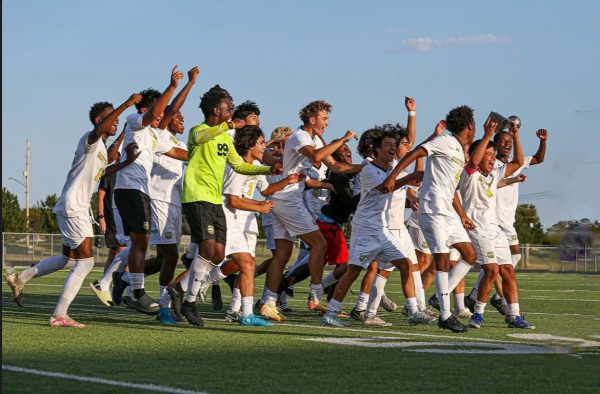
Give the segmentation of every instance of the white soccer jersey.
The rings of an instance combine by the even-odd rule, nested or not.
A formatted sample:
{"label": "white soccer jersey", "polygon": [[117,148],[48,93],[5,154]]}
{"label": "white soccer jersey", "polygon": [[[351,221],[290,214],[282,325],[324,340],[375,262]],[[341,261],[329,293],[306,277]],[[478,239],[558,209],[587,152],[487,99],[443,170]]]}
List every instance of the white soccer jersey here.
{"label": "white soccer jersey", "polygon": [[[418,211],[414,210],[411,209],[411,214],[407,222],[407,226],[412,227],[419,228],[418,217]],[[420,187],[414,186],[408,186],[408,187],[416,192],[417,198],[419,197],[420,189]]]}
{"label": "white soccer jersey", "polygon": [[[321,212],[321,209],[327,202],[329,194],[328,190],[324,189],[305,189],[303,192],[303,197],[308,210],[315,219]],[[320,168],[312,167],[307,171],[307,176],[313,180],[322,181],[326,179],[326,175],[327,167],[322,164]]]}
{"label": "white soccer jersey", "polygon": [[[227,201],[227,195],[242,197],[249,199],[253,198],[255,190],[262,191],[268,187],[268,183],[264,175],[245,175],[239,174],[234,171],[227,165],[225,175],[223,187],[223,197],[228,228],[230,225],[240,227],[244,229],[243,231],[249,233],[258,234],[258,229],[255,212],[241,210],[230,207]],[[252,164],[261,165],[257,160]]]}
{"label": "white soccer jersey", "polygon": [[[354,178],[354,183],[352,186],[352,192],[353,196],[358,196],[361,192],[361,186],[360,175],[359,175]],[[373,161],[373,158],[369,157],[366,157],[360,164],[365,165]]]}
{"label": "white soccer jersey", "polygon": [[[308,171],[313,165],[311,161],[299,152],[302,147],[309,146],[318,147],[321,142],[317,136],[311,137],[310,134],[302,129],[299,129],[291,135],[285,144],[283,156],[283,176],[286,177],[293,173],[298,173],[306,175]],[[304,181],[288,185],[283,189],[272,195],[272,199],[280,199],[301,198],[301,193],[305,187]]]}
{"label": "white soccer jersey", "polygon": [[[281,181],[285,177],[281,174],[277,175],[265,175],[265,178],[268,184],[276,183],[277,182]],[[271,225],[272,223],[272,212],[265,214],[261,214],[262,224],[264,226]],[[271,200],[271,196],[267,196],[265,200]]]}
{"label": "white soccer jersey", "polygon": [[[160,155],[170,150],[173,146],[166,143],[165,139],[160,139],[157,130],[148,126],[142,126],[142,121],[144,114],[135,114],[128,115],[123,146],[127,146],[131,142],[136,142],[141,153],[137,159],[132,163],[118,172],[115,189],[130,189],[139,190],[148,195],[150,194],[148,185],[150,184],[151,172],[153,167],[155,154]],[[126,161],[126,155],[121,155],[121,161]]]}
{"label": "white soccer jersey", "polygon": [[418,213],[438,214],[448,216],[454,215],[454,209],[452,204],[455,191],[465,164],[465,157],[463,148],[459,141],[452,135],[442,135],[422,145],[421,145],[427,152],[428,159],[426,160],[424,176],[422,182]]}
{"label": "white soccer jersey", "polygon": [[101,138],[93,144],[89,145],[87,140],[91,132],[87,132],[80,139],[78,143],[72,165],[61,193],[56,205],[53,210],[53,213],[67,217],[72,217],[84,215],[89,215],[91,203],[91,197],[107,165],[107,150]]}
{"label": "white soccer jersey", "polygon": [[[515,214],[518,203],[519,191],[519,182],[498,189],[498,194],[496,210],[499,224],[504,227],[512,227],[515,221]],[[524,159],[524,164],[507,179],[517,176],[530,166],[531,161],[533,157],[529,156]],[[496,160],[494,168],[505,167],[505,164],[499,160]]]}
{"label": "white soccer jersey", "polygon": [[[149,190],[151,199],[167,202],[181,207],[181,195],[183,182],[184,162],[164,155],[154,155],[154,164],[151,171],[151,176]],[[187,150],[187,146],[176,138],[169,130],[156,129],[159,139],[163,140],[165,145],[169,145],[172,147],[176,147]]]}
{"label": "white soccer jersey", "polygon": [[503,178],[505,171],[505,166],[495,169],[487,175],[482,174],[478,169],[472,169],[467,166],[461,176],[459,186],[463,208],[467,216],[472,220],[476,227],[476,231],[484,234],[489,232],[498,233],[496,210],[498,186],[498,182]]}
{"label": "white soccer jersey", "polygon": [[[407,185],[393,191],[389,204],[385,209],[387,226],[391,230],[398,230],[406,227],[404,223],[404,216]],[[408,175],[408,172],[402,171],[396,179],[400,179]],[[396,165],[398,161],[394,160],[392,167]]]}
{"label": "white soccer jersey", "polygon": [[381,185],[391,171],[391,168],[383,169],[378,167],[371,162],[364,167],[360,173],[361,191],[361,197],[352,221],[352,233],[357,233],[369,235],[382,233],[384,227],[387,227],[385,212],[386,207],[390,204],[392,193],[382,193],[374,187]]}

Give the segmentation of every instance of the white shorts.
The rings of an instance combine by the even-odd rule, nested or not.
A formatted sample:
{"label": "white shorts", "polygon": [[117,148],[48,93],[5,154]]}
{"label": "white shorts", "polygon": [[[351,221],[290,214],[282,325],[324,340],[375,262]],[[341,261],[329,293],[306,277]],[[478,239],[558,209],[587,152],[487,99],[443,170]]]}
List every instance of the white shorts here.
{"label": "white shorts", "polygon": [[461,260],[461,256],[460,252],[456,249],[454,248],[450,248],[450,253],[449,260],[452,261],[457,261]]}
{"label": "white shorts", "polygon": [[418,216],[419,224],[430,250],[432,254],[445,253],[449,253],[449,248],[456,243],[471,242],[469,237],[458,216],[448,216],[436,214],[420,213]]}
{"label": "white shorts", "polygon": [[506,238],[509,246],[519,245],[519,242],[517,233],[514,227],[515,226],[502,226],[501,224],[500,229]]}
{"label": "white shorts", "polygon": [[502,232],[495,234],[486,234],[484,235],[475,231],[471,231],[469,234],[477,254],[477,258],[476,263],[482,265],[494,263],[499,265],[508,264],[512,264],[512,260],[510,250],[507,239]]}
{"label": "white shorts", "polygon": [[402,252],[403,247],[399,239],[395,236],[385,227],[382,233],[374,235],[362,235],[353,231],[351,236],[349,256],[348,264],[356,265],[361,267],[366,270],[372,261],[390,262],[406,258],[408,257]]}
{"label": "white shorts", "polygon": [[151,228],[149,242],[151,245],[170,244],[178,244],[181,238],[182,226],[182,214],[181,207],[164,201],[155,200],[151,200]]}
{"label": "white shorts", "polygon": [[312,215],[308,211],[301,197],[293,197],[289,200],[273,199],[272,219],[273,233],[274,239],[285,239],[293,242],[297,236],[307,234],[319,230],[313,219]]}
{"label": "white shorts", "polygon": [[73,250],[77,248],[86,238],[94,237],[94,234],[91,216],[87,213],[80,216],[68,217],[56,214],[57,223],[60,231],[63,244]]}
{"label": "white shorts", "polygon": [[273,231],[273,226],[270,224],[266,225],[263,225],[263,229],[265,233],[266,241],[266,248],[272,251],[275,250],[275,241]]}
{"label": "white shorts", "polygon": [[428,244],[422,232],[419,227],[408,226],[408,231],[412,241],[415,249],[425,254],[431,254]]}
{"label": "white shorts", "polygon": [[243,227],[235,226],[234,228],[232,225],[231,231],[228,226],[226,245],[225,246],[225,256],[228,257],[235,253],[248,253],[255,257],[256,246],[257,242],[257,234],[246,232],[243,231]]}
{"label": "white shorts", "polygon": [[[402,254],[411,261],[412,264],[418,264],[414,246],[411,237],[406,228],[397,229],[389,230],[392,235],[397,239],[398,239]],[[378,267],[386,271],[393,271],[396,267],[392,264],[388,262],[378,260]]]}
{"label": "white shorts", "polygon": [[118,209],[113,202],[113,206],[112,210],[116,228],[116,239],[120,245],[130,245],[130,237],[124,234],[123,223],[119,213]]}

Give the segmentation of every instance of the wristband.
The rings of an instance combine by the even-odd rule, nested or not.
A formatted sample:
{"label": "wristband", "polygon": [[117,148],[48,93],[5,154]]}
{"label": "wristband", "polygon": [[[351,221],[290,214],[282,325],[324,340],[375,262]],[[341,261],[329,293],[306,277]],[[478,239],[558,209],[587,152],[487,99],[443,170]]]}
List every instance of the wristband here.
{"label": "wristband", "polygon": [[409,117],[414,116],[416,116],[416,111],[409,111],[408,114]]}

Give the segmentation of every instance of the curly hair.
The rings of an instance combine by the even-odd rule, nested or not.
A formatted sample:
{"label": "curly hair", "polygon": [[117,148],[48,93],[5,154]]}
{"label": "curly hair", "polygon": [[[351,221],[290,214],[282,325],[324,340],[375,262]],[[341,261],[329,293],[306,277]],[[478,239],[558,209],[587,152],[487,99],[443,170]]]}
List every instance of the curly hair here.
{"label": "curly hair", "polygon": [[[475,150],[478,146],[478,145],[482,143],[482,140],[480,139],[475,141],[469,146],[468,150],[468,154],[471,155],[472,155]],[[495,151],[495,146],[494,142],[490,141],[488,141],[487,145],[486,150],[490,148],[494,148]]]}
{"label": "curly hair", "polygon": [[365,158],[369,157],[372,153],[373,139],[379,136],[383,131],[377,128],[373,128],[363,132],[359,140],[357,150],[358,154],[362,157]]}
{"label": "curly hair", "polygon": [[309,122],[309,118],[317,115],[321,111],[325,111],[329,113],[332,111],[332,105],[328,103],[323,100],[318,100],[310,103],[300,110],[299,115],[300,119],[305,123]]}
{"label": "curly hair", "polygon": [[97,102],[91,106],[89,113],[89,118],[91,122],[95,127],[96,125],[95,118],[103,111],[107,108],[114,108],[112,103],[106,102]]}
{"label": "curly hair", "polygon": [[210,89],[201,97],[201,101],[199,107],[204,115],[206,117],[210,116],[213,109],[217,107],[223,99],[229,99],[233,101],[232,97],[227,90],[223,89],[217,84]]}
{"label": "curly hair", "polygon": [[161,95],[160,91],[150,88],[145,90],[144,90],[139,93],[142,97],[139,103],[135,103],[135,108],[139,111],[144,108],[150,108],[154,103]]}
{"label": "curly hair", "polygon": [[408,138],[408,132],[406,128],[398,123],[394,124],[390,124],[388,123],[386,124],[381,125],[377,126],[378,125],[374,126],[374,128],[382,131],[383,132],[388,132],[394,134],[396,139],[397,143],[402,139],[404,138]]}
{"label": "curly hair", "polygon": [[260,110],[257,104],[253,101],[247,100],[235,107],[235,109],[233,114],[232,119],[239,119],[243,120],[250,115],[254,114],[259,117],[260,113]]}
{"label": "curly hair", "polygon": [[446,115],[446,127],[450,132],[454,133],[458,133],[468,127],[470,123],[474,120],[473,113],[473,109],[465,105],[454,108]]}
{"label": "curly hair", "polygon": [[264,138],[263,132],[261,128],[257,126],[245,126],[239,129],[236,129],[234,140],[234,146],[238,154],[241,156],[245,155],[250,149],[254,147],[261,136]]}
{"label": "curly hair", "polygon": [[281,126],[274,129],[271,134],[271,138],[272,140],[283,141],[287,135],[291,134],[292,132],[291,128],[290,128],[286,126]]}
{"label": "curly hair", "polygon": [[385,138],[393,138],[395,141],[397,145],[398,141],[398,137],[396,131],[390,130],[381,130],[380,132],[371,139],[371,148],[373,153],[375,152],[375,148],[378,147],[380,148],[382,143]]}

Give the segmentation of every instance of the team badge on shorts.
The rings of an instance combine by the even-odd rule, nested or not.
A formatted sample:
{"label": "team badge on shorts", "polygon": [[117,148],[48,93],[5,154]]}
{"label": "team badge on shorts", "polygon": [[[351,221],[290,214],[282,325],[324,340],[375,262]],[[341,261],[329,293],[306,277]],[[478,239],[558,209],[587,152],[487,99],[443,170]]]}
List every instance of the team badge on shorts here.
{"label": "team badge on shorts", "polygon": [[451,245],[449,240],[448,239],[445,243],[446,247],[450,247]]}
{"label": "team badge on shorts", "polygon": [[151,227],[150,226],[149,222],[144,222],[143,225],[143,229],[145,230],[147,230]]}
{"label": "team badge on shorts", "polygon": [[515,234],[512,234],[510,238],[511,238],[512,241],[516,241],[518,238],[519,237]]}
{"label": "team badge on shorts", "polygon": [[210,225],[209,226],[208,224],[207,229],[208,234],[214,235],[215,231],[214,230],[214,226]]}
{"label": "team badge on shorts", "polygon": [[173,233],[171,232],[166,232],[165,234],[165,238],[167,239],[171,239],[173,237]]}
{"label": "team badge on shorts", "polygon": [[429,247],[427,242],[423,241],[421,244],[421,247],[425,249],[428,249]]}
{"label": "team badge on shorts", "polygon": [[365,261],[367,256],[363,255],[360,255],[359,258],[359,260],[361,263]]}
{"label": "team badge on shorts", "polygon": [[486,252],[487,259],[488,258],[490,258],[491,259],[495,257],[495,255],[493,251],[490,251]]}

